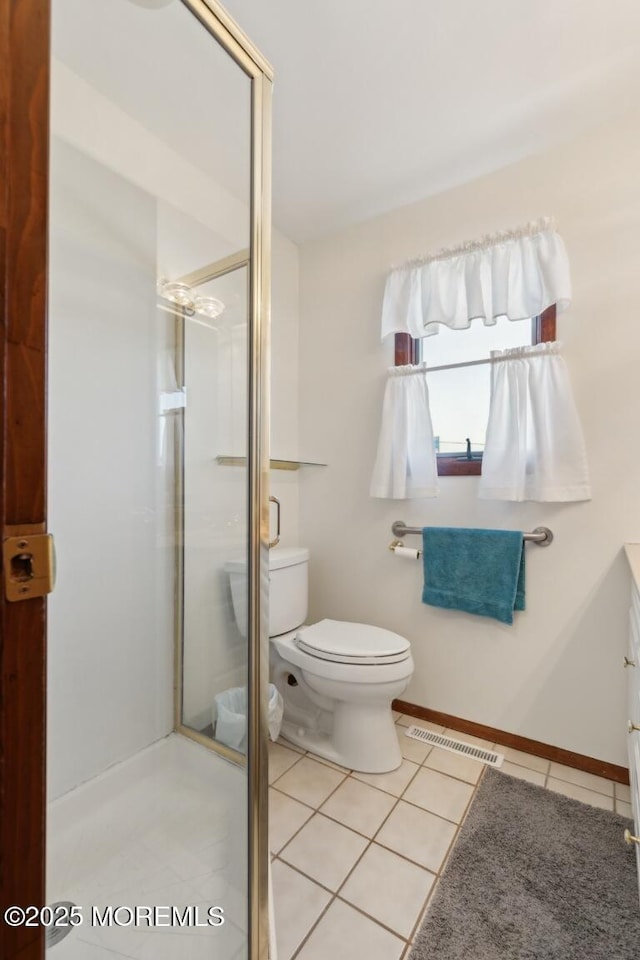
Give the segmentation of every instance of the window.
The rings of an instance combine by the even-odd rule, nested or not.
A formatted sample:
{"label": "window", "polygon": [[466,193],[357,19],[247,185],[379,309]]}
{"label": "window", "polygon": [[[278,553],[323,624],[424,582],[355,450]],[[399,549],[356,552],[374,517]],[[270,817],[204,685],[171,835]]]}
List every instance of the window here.
{"label": "window", "polygon": [[480,319],[473,322],[467,331],[454,330],[441,326],[437,335],[415,341],[406,334],[396,334],[395,365],[425,361],[428,365],[428,377],[431,413],[436,445],[439,475],[480,475],[490,396],[490,351],[556,340],[556,309],[554,305],[532,320],[512,321],[502,317],[494,326],[485,326]]}

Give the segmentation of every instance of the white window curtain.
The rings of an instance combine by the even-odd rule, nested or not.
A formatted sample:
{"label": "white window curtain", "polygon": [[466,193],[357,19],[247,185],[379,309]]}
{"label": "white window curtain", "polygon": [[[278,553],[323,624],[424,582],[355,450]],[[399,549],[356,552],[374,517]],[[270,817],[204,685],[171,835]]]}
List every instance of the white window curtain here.
{"label": "white window curtain", "polygon": [[500,316],[515,320],[537,316],[554,302],[559,312],[566,309],[571,301],[571,286],[568,260],[563,241],[555,231],[552,219],[545,218],[515,230],[486,237],[406,264],[391,271],[386,282],[382,315],[382,339],[392,333],[408,333],[416,339],[437,333],[439,323],[454,329],[467,329],[473,319],[481,318],[486,325],[493,325]]}
{"label": "white window curtain", "polygon": [[583,434],[572,394],[568,373],[557,342],[492,352],[491,397],[488,425],[479,489],[479,498],[519,501],[576,501],[589,500],[591,495]]}
{"label": "white window curtain", "polygon": [[429,406],[429,399],[425,364],[389,367],[383,404],[382,421],[375,464],[371,481],[370,491],[371,497],[405,499],[434,497],[438,495],[437,468],[434,439]]}

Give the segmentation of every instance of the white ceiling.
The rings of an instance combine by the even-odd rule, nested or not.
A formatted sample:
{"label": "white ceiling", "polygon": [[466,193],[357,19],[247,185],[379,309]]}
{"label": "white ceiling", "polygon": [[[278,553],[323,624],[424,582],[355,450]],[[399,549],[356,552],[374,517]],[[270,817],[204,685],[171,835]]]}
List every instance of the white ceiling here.
{"label": "white ceiling", "polygon": [[248,77],[178,0],[53,0],[52,49],[55,56],[78,76],[185,159],[202,170],[239,200],[249,205],[250,190],[251,85]]}
{"label": "white ceiling", "polygon": [[[294,241],[303,242],[456,185],[573,137],[619,113],[640,109],[640,0],[225,0],[228,11],[274,65],[274,223]],[[240,199],[248,199],[249,81],[177,0],[55,0],[53,42],[54,53],[75,72]]]}
{"label": "white ceiling", "polygon": [[571,138],[617,114],[636,109],[640,85],[640,2],[634,0],[319,0],[225,0],[227,9],[275,67],[274,116],[274,221],[291,239],[302,242],[458,184]]}

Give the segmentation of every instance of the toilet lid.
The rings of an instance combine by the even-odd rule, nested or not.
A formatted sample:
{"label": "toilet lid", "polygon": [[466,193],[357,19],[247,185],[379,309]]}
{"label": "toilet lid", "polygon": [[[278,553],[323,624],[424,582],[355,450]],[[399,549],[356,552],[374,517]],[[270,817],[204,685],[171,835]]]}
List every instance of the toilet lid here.
{"label": "toilet lid", "polygon": [[345,663],[372,664],[396,663],[407,659],[410,654],[410,645],[408,640],[388,630],[364,624],[325,619],[313,625],[304,627],[297,632],[296,639],[299,648],[312,656],[322,659]]}

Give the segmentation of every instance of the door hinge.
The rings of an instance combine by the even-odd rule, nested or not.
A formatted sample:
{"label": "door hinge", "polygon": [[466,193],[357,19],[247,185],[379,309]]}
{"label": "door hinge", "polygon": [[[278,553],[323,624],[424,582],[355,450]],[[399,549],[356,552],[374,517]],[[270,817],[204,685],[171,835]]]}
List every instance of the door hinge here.
{"label": "door hinge", "polygon": [[41,597],[49,593],[54,589],[55,577],[55,557],[53,535],[37,532],[31,534],[26,526],[23,533],[15,527],[10,530],[12,535],[3,539],[3,573],[6,599],[11,602]]}

